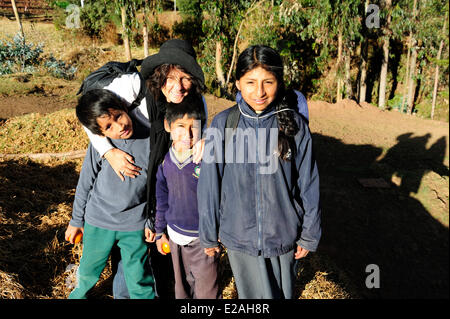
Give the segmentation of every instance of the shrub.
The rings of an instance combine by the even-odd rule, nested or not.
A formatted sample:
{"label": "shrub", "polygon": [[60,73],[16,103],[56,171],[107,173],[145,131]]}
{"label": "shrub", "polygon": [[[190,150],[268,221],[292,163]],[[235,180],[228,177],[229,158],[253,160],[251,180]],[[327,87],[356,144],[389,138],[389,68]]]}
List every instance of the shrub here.
{"label": "shrub", "polygon": [[54,76],[59,78],[63,78],[68,80],[73,79],[76,69],[75,67],[67,64],[63,61],[55,59],[52,54],[48,59],[44,60],[41,56],[43,52],[43,44],[34,45],[33,43],[26,43],[21,35],[17,34],[12,40],[13,41],[5,42],[0,40],[0,75],[9,74],[20,72],[33,73],[43,63],[44,67]]}
{"label": "shrub", "polygon": [[20,34],[16,34],[11,42],[4,42],[0,40],[0,75],[5,74],[9,74],[19,72],[34,72],[36,67],[40,62],[40,55],[43,51],[43,44],[34,45],[33,43],[26,43]]}
{"label": "shrub", "polygon": [[114,12],[113,6],[114,4],[113,2],[93,1],[86,1],[86,2],[80,13],[80,18],[82,26],[83,31],[90,36],[99,36],[108,23],[113,22],[112,16]]}
{"label": "shrub", "polygon": [[68,80],[72,80],[77,69],[76,67],[67,64],[63,61],[62,60],[58,60],[52,55],[51,55],[48,60],[44,62],[44,65],[47,69],[54,77],[61,78]]}

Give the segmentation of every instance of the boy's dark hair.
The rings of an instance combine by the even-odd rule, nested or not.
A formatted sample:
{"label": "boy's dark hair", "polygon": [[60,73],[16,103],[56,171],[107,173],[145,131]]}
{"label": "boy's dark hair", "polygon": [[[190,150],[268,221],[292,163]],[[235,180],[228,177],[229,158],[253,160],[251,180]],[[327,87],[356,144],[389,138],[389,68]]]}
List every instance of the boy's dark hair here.
{"label": "boy's dark hair", "polygon": [[103,135],[100,127],[97,121],[97,118],[110,114],[109,109],[121,110],[127,112],[128,112],[127,105],[125,101],[111,91],[104,89],[94,89],[87,92],[81,96],[76,107],[76,115],[82,125],[89,129],[93,133],[99,135]]}
{"label": "boy's dark hair", "polygon": [[169,125],[175,121],[182,118],[186,115],[190,118],[201,121],[201,128],[206,121],[206,117],[202,97],[196,94],[190,94],[184,98],[181,103],[167,103],[166,108],[165,118]]}

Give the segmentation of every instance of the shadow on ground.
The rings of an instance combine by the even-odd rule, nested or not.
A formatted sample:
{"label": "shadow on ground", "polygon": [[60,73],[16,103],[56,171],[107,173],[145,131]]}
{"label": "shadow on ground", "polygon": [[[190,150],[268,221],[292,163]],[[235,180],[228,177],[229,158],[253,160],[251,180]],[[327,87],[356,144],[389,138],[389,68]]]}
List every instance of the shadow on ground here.
{"label": "shadow on ground", "polygon": [[[449,229],[431,216],[429,211],[416,199],[411,196],[418,191],[422,178],[426,172],[432,171],[448,179],[449,169],[443,163],[446,147],[445,137],[441,138],[429,148],[426,147],[430,135],[415,137],[410,133],[398,136],[396,145],[390,148],[382,160],[376,160],[383,151],[379,148],[369,145],[347,145],[334,138],[315,134],[314,140],[321,181],[321,191],[323,235],[318,254],[326,256],[348,275],[353,293],[362,298],[449,298]],[[365,270],[368,265],[378,265],[380,288],[367,289],[365,280],[374,272]],[[359,180],[384,178],[389,188],[377,187],[363,187]],[[390,182],[393,175],[399,176],[401,182],[397,184]],[[446,207],[448,214],[448,187]]]}
{"label": "shadow on ground", "polygon": [[24,288],[24,297],[35,298],[39,296],[51,296],[55,275],[59,273],[63,273],[70,259],[70,249],[64,244],[64,234],[68,219],[64,213],[58,212],[61,204],[65,204],[69,207],[73,201],[74,189],[78,179],[75,162],[68,162],[50,166],[23,159],[0,162],[0,270],[7,273],[17,274],[18,281]]}

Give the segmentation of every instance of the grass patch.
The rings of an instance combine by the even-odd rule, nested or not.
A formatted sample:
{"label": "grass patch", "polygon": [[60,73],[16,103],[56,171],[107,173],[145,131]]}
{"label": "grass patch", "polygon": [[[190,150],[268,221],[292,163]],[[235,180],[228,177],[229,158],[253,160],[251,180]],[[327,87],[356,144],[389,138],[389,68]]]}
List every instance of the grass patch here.
{"label": "grass patch", "polygon": [[46,115],[35,113],[9,119],[0,126],[0,152],[6,154],[40,153],[67,152],[75,150],[82,150],[87,148],[88,142],[87,136],[77,118],[74,109],[65,109]]}

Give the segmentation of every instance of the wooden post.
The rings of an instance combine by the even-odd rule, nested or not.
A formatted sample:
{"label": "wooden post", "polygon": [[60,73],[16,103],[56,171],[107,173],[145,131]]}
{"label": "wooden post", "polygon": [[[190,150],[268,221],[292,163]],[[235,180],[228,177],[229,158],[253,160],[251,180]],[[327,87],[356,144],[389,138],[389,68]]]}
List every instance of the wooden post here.
{"label": "wooden post", "polygon": [[25,37],[22,25],[18,11],[16,5],[15,0],[11,0],[11,2],[13,9],[16,20],[17,21],[19,30],[23,39],[25,39]]}

